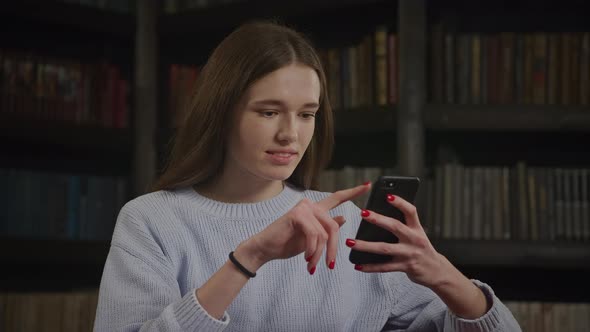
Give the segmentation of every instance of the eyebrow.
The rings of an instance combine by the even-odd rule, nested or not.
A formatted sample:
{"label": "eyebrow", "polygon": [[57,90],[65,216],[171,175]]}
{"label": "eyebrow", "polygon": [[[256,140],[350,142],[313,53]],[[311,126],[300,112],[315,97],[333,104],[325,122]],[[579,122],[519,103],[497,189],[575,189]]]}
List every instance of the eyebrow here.
{"label": "eyebrow", "polygon": [[[280,100],[272,99],[267,99],[263,100],[259,100],[251,103],[254,105],[259,106],[275,106],[284,107],[286,106],[284,102]],[[302,108],[319,108],[319,104],[314,102],[310,102],[312,103],[305,103]]]}

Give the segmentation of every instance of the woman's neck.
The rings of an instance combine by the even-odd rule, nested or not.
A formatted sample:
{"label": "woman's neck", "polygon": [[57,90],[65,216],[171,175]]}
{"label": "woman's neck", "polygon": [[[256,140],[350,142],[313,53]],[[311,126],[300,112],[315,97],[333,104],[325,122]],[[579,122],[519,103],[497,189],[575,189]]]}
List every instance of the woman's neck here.
{"label": "woman's neck", "polygon": [[254,203],[270,199],[281,193],[284,187],[283,181],[277,180],[253,180],[253,181],[229,179],[221,176],[205,184],[192,187],[198,193],[210,199],[226,203]]}

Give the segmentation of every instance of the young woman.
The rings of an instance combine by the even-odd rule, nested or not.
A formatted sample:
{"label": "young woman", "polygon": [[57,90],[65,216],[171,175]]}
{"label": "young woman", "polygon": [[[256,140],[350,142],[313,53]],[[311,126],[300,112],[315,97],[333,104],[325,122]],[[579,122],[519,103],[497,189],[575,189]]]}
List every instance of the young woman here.
{"label": "young woman", "polygon": [[[371,211],[361,211],[349,200],[370,190],[370,182],[331,194],[311,190],[329,159],[333,143],[332,112],[328,101],[325,76],[316,52],[301,35],[286,27],[271,23],[251,23],[240,27],[221,42],[202,70],[183,126],[179,129],[167,168],[152,193],[136,198],[124,206],[119,215],[101,284],[95,327],[97,331],[376,331],[384,330],[435,331],[516,331],[521,330],[509,311],[486,284],[468,279],[432,247],[422,228],[414,206],[397,196],[382,197],[405,214],[407,225]],[[401,238],[398,244],[372,243],[353,240],[362,217]],[[349,246],[357,250],[396,256],[391,262],[375,265],[354,266],[348,262]]]}

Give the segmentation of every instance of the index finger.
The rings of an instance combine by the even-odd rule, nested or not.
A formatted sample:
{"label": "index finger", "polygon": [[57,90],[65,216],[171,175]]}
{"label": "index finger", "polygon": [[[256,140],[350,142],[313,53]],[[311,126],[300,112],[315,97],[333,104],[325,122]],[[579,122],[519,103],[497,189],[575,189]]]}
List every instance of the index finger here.
{"label": "index finger", "polygon": [[369,191],[371,187],[371,182],[365,182],[367,183],[351,188],[337,191],[328,196],[317,203],[321,207],[327,210],[330,210],[336,207],[345,202],[355,198]]}

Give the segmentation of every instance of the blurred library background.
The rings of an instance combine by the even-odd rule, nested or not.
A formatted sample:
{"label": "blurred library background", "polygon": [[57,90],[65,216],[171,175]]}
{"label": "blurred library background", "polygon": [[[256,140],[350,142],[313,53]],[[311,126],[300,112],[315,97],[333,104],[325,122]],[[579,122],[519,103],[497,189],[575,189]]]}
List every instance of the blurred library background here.
{"label": "blurred library background", "polygon": [[336,143],[333,160],[322,176],[319,190],[332,191],[375,178],[380,174],[419,175],[422,179],[417,205],[423,223],[435,247],[469,277],[487,282],[510,308],[525,331],[590,331],[590,127],[590,4],[583,0],[493,1],[366,0],[282,1],[260,0],[25,0],[0,3],[0,266],[0,331],[91,331],[100,280],[117,214],[125,202],[147,192],[162,167],[190,89],[212,49],[239,24],[255,19],[277,19],[305,33],[319,51],[327,75],[329,95],[335,112]]}

